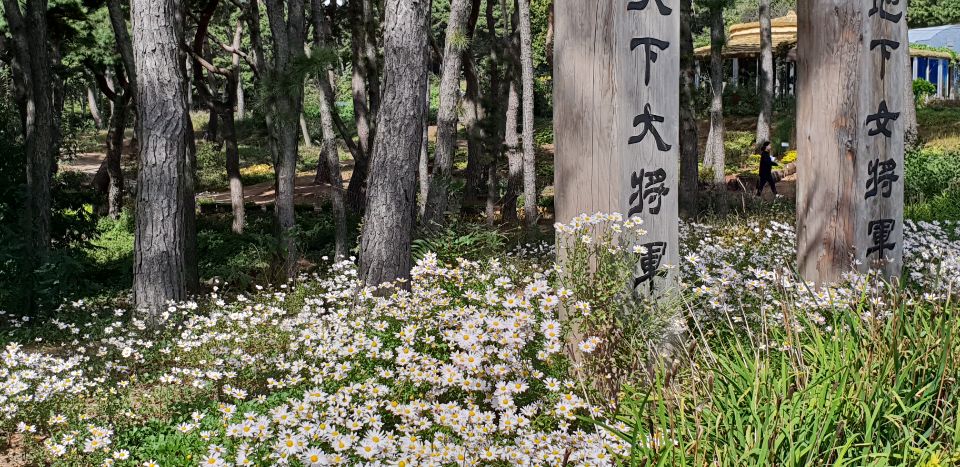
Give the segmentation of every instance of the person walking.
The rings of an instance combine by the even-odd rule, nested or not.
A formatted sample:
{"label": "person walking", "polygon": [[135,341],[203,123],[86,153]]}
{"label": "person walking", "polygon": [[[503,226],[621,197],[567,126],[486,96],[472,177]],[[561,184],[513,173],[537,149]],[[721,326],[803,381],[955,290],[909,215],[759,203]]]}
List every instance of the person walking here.
{"label": "person walking", "polygon": [[757,191],[757,196],[761,196],[764,188],[768,183],[775,197],[777,196],[776,181],[772,173],[773,167],[778,166],[778,164],[771,154],[772,146],[769,141],[765,141],[758,146],[760,157],[759,179]]}

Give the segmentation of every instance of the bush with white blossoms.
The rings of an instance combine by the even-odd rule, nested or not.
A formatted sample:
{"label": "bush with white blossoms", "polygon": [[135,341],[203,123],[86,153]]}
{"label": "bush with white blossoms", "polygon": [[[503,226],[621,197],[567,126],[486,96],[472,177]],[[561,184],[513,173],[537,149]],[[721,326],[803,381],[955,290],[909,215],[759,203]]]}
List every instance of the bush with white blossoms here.
{"label": "bush with white blossoms", "polygon": [[[327,277],[304,280],[301,286],[229,299],[213,293],[208,307],[174,304],[161,320],[167,331],[150,331],[136,320],[108,325],[88,342],[66,344],[47,355],[8,344],[0,374],[5,427],[21,432],[27,444],[41,444],[45,462],[68,465],[318,465],[608,465],[626,449],[621,441],[577,417],[602,417],[582,389],[567,377],[558,307],[572,300],[570,291],[550,286],[551,269],[527,269],[499,260],[442,265],[430,254],[414,267],[410,290],[361,288],[352,263],[337,263]],[[86,325],[63,325],[66,333],[81,334]]]}
{"label": "bush with white blossoms", "polygon": [[[891,293],[892,285],[874,275],[852,272],[845,274],[844,280],[837,284],[818,288],[800,279],[796,272],[796,233],[792,224],[776,219],[754,219],[742,224],[685,223],[681,225],[681,237],[685,240],[680,252],[684,257],[681,263],[683,280],[697,298],[696,317],[708,319],[729,319],[735,322],[784,322],[789,319],[794,325],[801,319],[826,326],[832,313],[857,309],[865,315],[883,318],[896,304],[892,300],[904,295]],[[905,288],[907,301],[945,302],[956,293],[960,282],[960,243],[955,240],[960,232],[960,222],[937,223],[915,222],[907,220],[904,226],[904,268],[900,287]],[[783,314],[785,307],[801,316],[785,318]]]}

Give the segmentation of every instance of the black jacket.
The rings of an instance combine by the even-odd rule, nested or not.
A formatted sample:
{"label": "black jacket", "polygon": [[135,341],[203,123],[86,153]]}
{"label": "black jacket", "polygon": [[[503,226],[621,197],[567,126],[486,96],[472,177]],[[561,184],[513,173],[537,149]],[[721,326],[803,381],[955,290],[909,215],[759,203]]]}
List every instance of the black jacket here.
{"label": "black jacket", "polygon": [[759,172],[761,176],[770,176],[772,172],[772,168],[779,165],[773,160],[771,154],[767,151],[762,151],[760,158],[760,168]]}

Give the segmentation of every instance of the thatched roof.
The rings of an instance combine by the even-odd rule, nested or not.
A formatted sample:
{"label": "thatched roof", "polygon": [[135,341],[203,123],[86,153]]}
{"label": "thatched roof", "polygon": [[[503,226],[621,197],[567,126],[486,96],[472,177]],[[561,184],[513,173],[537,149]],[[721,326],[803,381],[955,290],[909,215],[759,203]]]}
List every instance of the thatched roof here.
{"label": "thatched roof", "polygon": [[[730,29],[723,52],[724,58],[754,58],[760,55],[760,22],[734,24]],[[775,55],[792,59],[796,55],[790,53],[797,45],[797,17],[795,11],[790,11],[786,16],[771,19],[773,48]],[[952,58],[949,53],[923,49],[910,48],[911,56],[948,59]],[[695,49],[695,56],[702,58],[709,57],[711,50],[710,45]]]}

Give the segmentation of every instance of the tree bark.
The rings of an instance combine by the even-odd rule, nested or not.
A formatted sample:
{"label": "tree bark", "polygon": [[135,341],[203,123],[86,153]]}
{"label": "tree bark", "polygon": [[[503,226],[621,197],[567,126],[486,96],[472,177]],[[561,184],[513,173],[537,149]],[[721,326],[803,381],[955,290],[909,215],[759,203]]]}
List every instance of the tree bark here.
{"label": "tree bark", "polygon": [[[502,102],[508,91],[502,76],[503,57],[501,53],[502,47],[494,46],[489,48],[489,68],[490,92],[486,100],[486,115],[484,119],[484,125],[488,130],[484,143],[485,149],[489,156],[485,163],[486,170],[487,196],[485,210],[487,224],[492,227],[495,222],[495,215],[500,193],[498,170],[498,164],[502,155],[505,127],[505,110]],[[488,39],[491,44],[499,45],[503,43],[497,30],[498,20],[495,10],[496,1],[487,0],[485,12]],[[500,16],[506,15],[505,9]]]}
{"label": "tree bark", "polygon": [[420,153],[418,164],[418,173],[419,207],[418,214],[422,217],[424,214],[430,190],[430,172],[429,149],[429,128],[430,94],[430,81],[428,72],[424,93],[424,110],[422,118],[423,126]]}
{"label": "tree bark", "polygon": [[30,244],[24,259],[28,268],[34,268],[47,261],[50,245],[51,199],[50,191],[52,168],[59,152],[53,83],[51,75],[52,62],[47,46],[49,42],[46,18],[47,0],[27,0],[23,12],[17,0],[4,0],[4,15],[14,43],[14,74],[21,113],[21,121],[25,139],[27,197],[24,208],[24,237]]}
{"label": "tree bark", "polygon": [[429,3],[422,0],[396,0],[385,11],[384,46],[384,83],[383,108],[378,116],[376,138],[374,148],[361,247],[361,277],[367,285],[377,285],[398,279],[408,279],[411,263],[411,246],[416,197],[416,171],[422,135],[423,92],[427,77],[427,48]]}
{"label": "tree bark", "polygon": [[97,97],[92,87],[88,85],[86,88],[86,92],[87,104],[89,108],[91,116],[94,121],[96,129],[100,130],[104,128],[103,120],[99,108]]}
{"label": "tree bark", "polygon": [[243,183],[240,171],[240,159],[235,121],[236,121],[234,108],[242,120],[244,116],[244,108],[243,91],[241,80],[239,51],[242,43],[243,21],[238,21],[236,26],[232,45],[231,70],[226,76],[227,80],[225,87],[226,103],[223,107],[224,129],[224,135],[226,150],[226,167],[230,185],[231,204],[233,215],[232,231],[240,235],[245,227],[245,204]]}
{"label": "tree bark", "polygon": [[695,216],[697,211],[699,175],[698,132],[697,123],[693,105],[695,70],[695,61],[691,23],[692,19],[692,0],[680,0],[681,21],[680,66],[681,70],[680,97],[680,163],[679,198],[680,210],[689,216]]}
{"label": "tree bark", "polygon": [[244,192],[240,168],[240,161],[235,124],[234,112],[229,111],[222,114],[223,126],[223,137],[226,154],[226,170],[229,180],[231,205],[233,217],[232,232],[242,234],[245,227],[245,209]]}
{"label": "tree bark", "polygon": [[363,207],[370,159],[375,132],[374,124],[377,120],[380,88],[376,49],[376,22],[372,0],[350,0],[352,34],[351,39],[353,69],[352,84],[355,121],[358,139],[359,158],[354,160],[354,168],[348,188],[348,200],[356,212]]}
{"label": "tree bark", "polygon": [[188,232],[187,217],[194,214],[187,209],[189,154],[186,145],[190,130],[184,62],[179,46],[183,38],[182,5],[178,0],[131,0],[131,13],[133,28],[133,59],[138,72],[137,89],[140,142],[134,258],[134,297],[141,317],[153,322],[166,307],[168,301],[181,301],[186,298],[188,285]]}
{"label": "tree bark", "polygon": [[723,116],[723,63],[722,50],[726,42],[725,35],[722,4],[710,7],[711,27],[711,85],[712,95],[710,111],[710,129],[705,154],[705,165],[713,170],[713,179],[715,184],[722,184],[725,179],[725,152],[724,148],[725,130]]}
{"label": "tree bark", "polygon": [[212,143],[214,143],[218,140],[219,136],[219,117],[217,113],[214,109],[211,109],[208,114],[208,122],[207,127],[203,135],[205,141]]}
{"label": "tree bark", "polygon": [[517,80],[510,76],[505,122],[504,144],[506,148],[508,163],[508,176],[506,190],[504,197],[502,217],[505,223],[516,223],[518,219],[517,209],[519,192],[523,182],[523,156],[519,150],[518,113],[520,109],[520,94],[517,88]]}
{"label": "tree bark", "polygon": [[122,171],[122,153],[124,137],[127,122],[128,106],[130,99],[129,93],[125,92],[115,100],[110,120],[110,127],[108,135],[106,166],[109,177],[108,200],[108,213],[111,218],[118,219],[122,213],[124,192],[124,179]]}
{"label": "tree bark", "polygon": [[758,118],[756,140],[758,144],[770,140],[773,115],[773,105],[775,81],[774,77],[775,67],[772,46],[772,33],[770,0],[759,0],[759,15],[761,38],[761,57],[760,88],[761,110]]}
{"label": "tree bark", "polygon": [[238,119],[242,121],[246,119],[246,104],[244,92],[242,79],[238,75],[236,91],[236,114]]}
{"label": "tree bark", "polygon": [[310,134],[307,120],[303,112],[300,113],[299,122],[300,128],[305,147],[313,147],[313,141]]}
{"label": "tree bark", "polygon": [[[275,213],[282,254],[281,270],[287,279],[295,279],[299,257],[295,232],[294,194],[299,136],[299,119],[302,109],[303,86],[301,81],[298,86],[285,88],[282,93],[272,96],[271,111],[273,118],[273,138],[276,142],[276,184]],[[273,40],[273,49],[272,72],[283,76],[292,75],[298,59],[304,55],[304,6],[302,0],[266,0],[267,12]]]}
{"label": "tree bark", "polygon": [[539,218],[538,203],[538,195],[536,181],[536,157],[534,143],[534,87],[530,6],[530,0],[519,0],[521,69],[523,94],[522,103],[523,127],[523,172],[525,225],[528,233],[534,233]]}
{"label": "tree bark", "polygon": [[473,50],[474,38],[480,13],[481,0],[471,0],[472,4],[469,18],[467,22],[466,30],[468,46],[463,52],[463,59],[464,79],[466,83],[465,93],[462,97],[462,104],[464,111],[463,125],[467,136],[467,166],[465,172],[465,185],[461,207],[461,212],[466,213],[476,202],[486,177],[484,167],[484,149],[485,131],[481,122],[485,119],[486,115],[481,96],[482,91],[476,63],[473,57]]}
{"label": "tree bark", "polygon": [[877,40],[906,41],[906,2],[884,2],[885,13],[878,15],[869,2],[857,0],[836,0],[827,9],[814,2],[798,2],[797,197],[797,268],[803,279],[819,286],[847,281],[850,273],[876,272],[876,279],[896,283],[902,271],[904,239],[904,173],[904,110],[909,106],[904,91],[909,50],[905,41],[885,51],[876,46]]}
{"label": "tree bark", "polygon": [[[319,165],[325,166],[325,178],[316,181],[329,184],[335,224],[335,258],[339,260],[344,259],[348,252],[345,197],[333,116],[335,109],[335,98],[331,84],[332,67],[328,65],[321,72],[318,80],[322,95],[320,102],[320,110],[321,128],[323,135],[323,146]],[[330,35],[330,29],[326,19],[322,0],[311,0],[314,31],[314,46],[319,49],[327,46]],[[318,177],[320,177],[320,171],[318,166]]]}
{"label": "tree bark", "polygon": [[442,65],[438,114],[437,119],[437,138],[434,163],[430,178],[430,186],[423,221],[425,225],[444,225],[448,201],[448,188],[452,181],[452,173],[453,161],[456,150],[458,121],[457,110],[460,91],[460,77],[463,51],[458,44],[465,36],[464,30],[468,20],[471,7],[471,0],[452,0],[450,8]]}
{"label": "tree bark", "polygon": [[136,91],[137,73],[134,57],[132,41],[127,27],[126,18],[119,0],[107,0],[108,13],[110,18],[111,25],[122,60],[128,81],[132,90]]}

